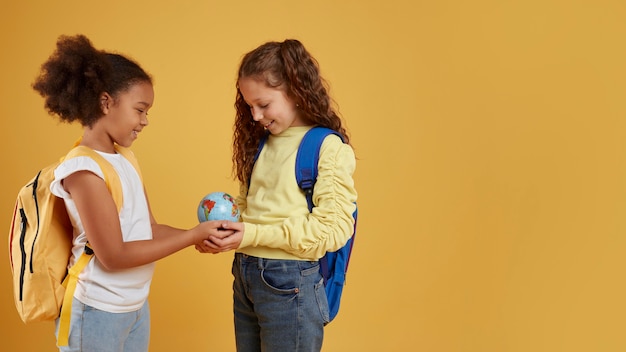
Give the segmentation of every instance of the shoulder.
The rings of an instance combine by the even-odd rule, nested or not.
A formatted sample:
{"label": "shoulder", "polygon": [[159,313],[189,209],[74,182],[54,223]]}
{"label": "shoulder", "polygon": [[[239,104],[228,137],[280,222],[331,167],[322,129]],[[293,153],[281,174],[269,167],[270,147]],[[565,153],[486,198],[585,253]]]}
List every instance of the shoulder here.
{"label": "shoulder", "polygon": [[63,160],[54,170],[54,179],[50,186],[52,193],[61,198],[69,198],[69,194],[65,190],[61,182],[68,177],[80,171],[89,171],[101,178],[104,179],[104,175],[100,167],[96,161],[87,156],[78,156]]}
{"label": "shoulder", "polygon": [[348,144],[344,143],[340,137],[334,134],[326,137],[323,142],[320,151],[320,166],[333,167],[346,167],[350,169],[355,169],[356,158],[352,147]]}
{"label": "shoulder", "polygon": [[354,152],[352,148],[349,144],[344,143],[342,139],[338,135],[332,134],[326,137],[323,142],[320,150],[320,154],[324,154],[328,153],[333,154],[341,154],[347,157],[352,156],[354,159]]}
{"label": "shoulder", "polygon": [[93,158],[86,156],[77,156],[65,160],[60,163],[55,170],[55,179],[63,179],[72,174],[79,171],[91,171],[103,179],[103,174],[101,169],[99,165]]}

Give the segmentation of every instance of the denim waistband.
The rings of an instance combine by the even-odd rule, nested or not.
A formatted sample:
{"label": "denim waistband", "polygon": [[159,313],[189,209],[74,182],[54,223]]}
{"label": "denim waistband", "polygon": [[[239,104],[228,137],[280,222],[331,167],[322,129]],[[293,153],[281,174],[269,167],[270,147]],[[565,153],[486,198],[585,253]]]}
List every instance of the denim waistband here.
{"label": "denim waistband", "polygon": [[262,266],[266,266],[263,264],[274,262],[287,262],[296,263],[301,262],[316,263],[319,261],[304,260],[282,259],[277,259],[263,258],[249,255],[242,253],[235,253],[235,260],[239,262],[254,263],[258,263]]}

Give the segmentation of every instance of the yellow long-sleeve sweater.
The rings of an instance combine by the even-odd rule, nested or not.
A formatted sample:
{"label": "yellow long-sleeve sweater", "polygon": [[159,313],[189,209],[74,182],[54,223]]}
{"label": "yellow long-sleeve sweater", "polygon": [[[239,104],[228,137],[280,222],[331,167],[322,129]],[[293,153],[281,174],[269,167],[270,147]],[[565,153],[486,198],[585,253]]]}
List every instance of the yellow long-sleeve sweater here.
{"label": "yellow long-sleeve sweater", "polygon": [[315,206],[312,213],[309,213],[306,198],[296,183],[295,172],[295,160],[299,143],[311,126],[292,127],[277,135],[270,135],[254,167],[249,190],[242,185],[237,201],[245,227],[243,239],[237,252],[264,258],[277,259],[316,260],[320,258],[328,251],[335,251],[342,247],[353,233],[354,220],[351,214],[355,211],[357,195],[352,177],[356,166],[355,156],[351,147],[343,143],[339,137],[332,135],[326,138],[321,147],[318,168],[318,176],[313,196]]}

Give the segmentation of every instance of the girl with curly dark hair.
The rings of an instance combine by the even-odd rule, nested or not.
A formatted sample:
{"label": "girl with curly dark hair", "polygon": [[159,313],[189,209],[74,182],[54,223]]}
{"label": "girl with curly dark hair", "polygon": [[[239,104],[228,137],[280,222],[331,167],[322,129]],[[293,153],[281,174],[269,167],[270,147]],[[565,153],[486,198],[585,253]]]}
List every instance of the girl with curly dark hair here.
{"label": "girl with curly dark hair", "polygon": [[[197,250],[214,253],[236,249],[232,270],[234,277],[234,306],[236,345],[238,351],[319,351],[322,346],[324,327],[329,321],[329,311],[318,261],[328,251],[336,251],[346,243],[353,233],[355,204],[357,195],[352,178],[356,163],[346,130],[334,109],[316,61],[299,41],[291,39],[280,42],[268,42],[246,54],[243,58],[238,73],[235,108],[236,114],[233,143],[233,171],[242,186],[237,201],[241,214],[241,222],[226,222],[223,227],[236,231],[232,236],[213,236]],[[295,180],[295,159],[299,144],[305,134],[314,126],[328,127],[344,136],[345,144],[336,134],[326,137],[320,150],[317,181],[313,192],[314,210],[309,212],[306,199]],[[259,143],[266,135],[268,140],[255,162]]]}
{"label": "girl with curly dark hair", "polygon": [[128,149],[148,124],[148,113],[154,102],[152,78],[135,62],[122,55],[96,50],[84,35],[59,37],[55,51],[43,65],[33,87],[45,100],[45,106],[49,113],[66,122],[78,121],[84,128],[80,145],[91,148],[112,165],[121,183],[123,202],[119,211],[105,182],[103,171],[95,160],[88,156],[80,156],[64,160],[54,171],[55,178],[50,187],[53,194],[63,199],[73,227],[72,253],[67,267],[74,264],[86,249],[87,242],[95,255],[79,275],[70,308],[71,319],[68,326],[57,319],[57,342],[61,351],[148,351],[150,327],[150,310],[147,302],[155,261],[208,238],[210,233],[217,234],[218,222],[204,222],[189,230],[184,230],[157,223],[153,216],[134,156]]}

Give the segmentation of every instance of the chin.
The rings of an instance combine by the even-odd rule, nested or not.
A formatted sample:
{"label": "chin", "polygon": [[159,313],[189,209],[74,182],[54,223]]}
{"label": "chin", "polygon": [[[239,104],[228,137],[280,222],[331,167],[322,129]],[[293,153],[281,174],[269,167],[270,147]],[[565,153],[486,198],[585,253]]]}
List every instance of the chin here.
{"label": "chin", "polygon": [[132,145],[133,141],[116,141],[116,144],[122,147],[128,148]]}

